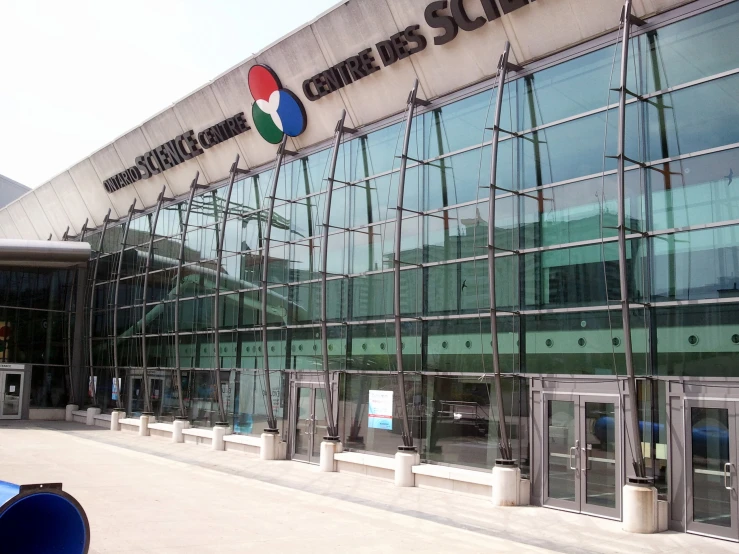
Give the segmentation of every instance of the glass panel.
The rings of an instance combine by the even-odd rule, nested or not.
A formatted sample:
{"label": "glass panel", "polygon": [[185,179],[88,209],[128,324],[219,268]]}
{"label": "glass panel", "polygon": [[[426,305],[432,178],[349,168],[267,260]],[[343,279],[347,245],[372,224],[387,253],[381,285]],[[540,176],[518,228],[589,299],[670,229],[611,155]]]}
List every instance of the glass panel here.
{"label": "glass panel", "polygon": [[[405,129],[405,122],[390,126],[350,142],[352,165],[351,179],[355,181],[365,177],[391,170],[396,164],[395,156],[400,153],[402,134]],[[416,140],[412,140],[412,145],[409,149],[409,157],[419,158]]]}
{"label": "glass panel", "polygon": [[298,388],[297,393],[298,398],[297,402],[295,434],[295,455],[307,458],[309,454],[309,447],[311,428],[311,388]]}
{"label": "glass panel", "polygon": [[[374,452],[394,456],[402,442],[401,433],[403,424],[400,415],[400,403],[398,396],[397,379],[395,375],[370,375],[346,374],[342,395],[344,424],[342,428],[345,435],[343,443],[347,449]],[[413,437],[422,437],[423,398],[420,378],[413,375],[406,375],[405,381],[406,385],[405,400],[408,410]],[[369,426],[369,399],[370,391],[381,391],[392,392],[392,420],[389,425],[384,424],[376,427]]]}
{"label": "glass panel", "polygon": [[694,408],[690,408],[692,445],[691,457],[692,461],[693,499],[693,521],[723,527],[731,527],[731,492],[724,487],[724,466],[731,461],[729,452],[731,445],[728,410],[723,408]]}
{"label": "glass panel", "polygon": [[615,410],[613,403],[585,402],[585,464],[585,503],[593,505],[612,508],[616,508],[616,496],[617,490],[616,457],[617,448],[616,437]]}
{"label": "glass panel", "polygon": [[156,379],[152,378],[150,381],[151,407],[155,415],[160,415],[161,411],[163,394],[163,379]]}
{"label": "glass panel", "polygon": [[328,435],[328,431],[326,395],[326,388],[317,388],[315,391],[315,399],[313,423],[313,440],[311,458],[317,461],[320,456],[320,448],[323,437]]}
{"label": "glass panel", "polygon": [[[521,260],[524,266],[523,285],[525,289],[524,300],[526,307],[544,309],[565,307],[600,306],[619,303],[620,293],[618,247],[616,242],[543,251],[524,255]],[[626,242],[626,267],[629,289],[629,301],[641,301],[646,295],[645,259],[647,242],[640,239],[633,239]]]}
{"label": "glass panel", "polygon": [[[621,313],[615,310],[610,312],[572,312],[524,316],[523,324],[526,331],[525,342],[525,367],[527,372],[534,373],[608,375],[625,374],[625,360]],[[638,376],[646,374],[648,363],[648,337],[645,311],[641,309],[631,310],[631,332],[635,371]]]}
{"label": "glass panel", "polygon": [[569,468],[575,467],[576,453],[570,459],[570,448],[575,447],[576,439],[575,403],[571,401],[548,400],[548,464],[547,468],[548,482],[548,498],[571,501],[576,501],[576,471]]}
{"label": "glass panel", "polygon": [[[496,89],[491,89],[424,114],[423,119],[425,128],[428,129],[425,139],[425,159],[433,158],[456,151],[483,142],[483,134],[489,139],[489,132],[486,128],[488,120],[492,120]],[[505,94],[501,110],[501,127],[505,129],[511,129],[511,100],[515,104],[515,89],[509,85],[505,90]]]}
{"label": "glass panel", "polygon": [[670,375],[736,377],[739,363],[739,307],[736,303],[669,308],[657,308],[656,313],[657,335],[657,375]]}
{"label": "glass panel", "polygon": [[[648,160],[655,160],[739,142],[739,112],[735,109],[739,95],[739,74],[720,79],[656,97],[646,105],[647,114],[645,124],[648,137]],[[669,106],[669,109],[663,108],[663,104]]]}
{"label": "glass panel", "polygon": [[639,38],[648,49],[645,59],[645,69],[647,92],[664,89],[736,68],[739,64],[739,4],[732,3],[728,5],[647,33]]}
{"label": "glass panel", "polygon": [[[480,319],[444,320],[427,322],[427,353],[425,370],[445,372],[492,373],[491,327],[489,317]],[[499,357],[502,372],[511,373],[519,371],[519,352],[518,317],[501,317],[498,320]]]}
{"label": "glass panel", "polygon": [[[607,112],[598,113],[541,130],[517,139],[521,159],[520,188],[530,188],[600,173],[604,170],[616,169],[614,160],[605,160],[604,155],[615,155],[616,149],[618,116],[614,109]],[[626,112],[626,156],[631,159],[641,160],[640,149],[638,111],[635,105],[628,105]],[[607,142],[603,139],[607,132]]]}
{"label": "glass panel", "polygon": [[[613,82],[609,83],[614,60],[620,60],[620,47],[609,47],[585,55],[541,71],[517,81],[518,90],[522,97],[521,108],[521,125],[518,129],[527,129],[546,124],[601,107],[605,105],[609,86],[613,87],[617,85],[618,75],[613,75]],[[632,89],[635,80],[634,63],[629,63],[629,81],[628,88]],[[619,72],[617,63],[614,72]],[[615,93],[611,93],[613,103]]]}
{"label": "glass panel", "polygon": [[144,411],[144,400],[143,379],[139,377],[139,378],[132,378],[131,403],[131,407],[132,413],[137,415]]}
{"label": "glass panel", "polygon": [[21,381],[22,375],[17,373],[5,373],[5,381],[3,389],[3,396],[2,415],[7,416],[15,416],[20,414],[21,390]]}
{"label": "glass panel", "polygon": [[[426,407],[422,454],[425,461],[490,469],[499,457],[499,443],[498,420],[494,385],[490,379],[455,377],[435,377],[426,379],[424,400]],[[520,379],[507,378],[502,381],[507,430],[515,460],[528,460],[528,421],[525,411],[527,388]]]}
{"label": "glass panel", "polygon": [[690,300],[710,298],[734,298],[739,296],[739,225],[720,228],[687,232],[655,237],[653,241],[654,251],[653,300]]}
{"label": "glass panel", "polygon": [[[524,248],[542,247],[617,236],[617,188],[615,175],[608,175],[603,178],[599,177],[566,185],[542,189],[521,197],[523,225],[522,231]],[[646,225],[639,171],[630,171],[625,173],[625,189],[626,225],[630,230],[637,231],[645,229]]]}

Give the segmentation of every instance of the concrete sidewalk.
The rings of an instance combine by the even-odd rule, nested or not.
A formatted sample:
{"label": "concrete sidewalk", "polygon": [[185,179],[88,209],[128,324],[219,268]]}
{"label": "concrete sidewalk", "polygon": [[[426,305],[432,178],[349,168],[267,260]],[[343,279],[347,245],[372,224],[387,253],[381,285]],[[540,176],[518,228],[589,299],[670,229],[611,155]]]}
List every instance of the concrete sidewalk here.
{"label": "concrete sidewalk", "polygon": [[166,440],[62,422],[4,422],[0,424],[0,479],[17,483],[64,482],[64,489],[76,497],[86,510],[92,527],[91,553],[258,552],[546,552],[689,552],[735,553],[739,547],[733,543],[672,532],[648,536],[622,533],[619,522],[535,507],[494,508],[486,498],[415,488],[396,488],[393,483],[349,473],[319,473],[316,467],[296,462],[265,462],[241,452],[218,452],[192,444],[173,444]]}

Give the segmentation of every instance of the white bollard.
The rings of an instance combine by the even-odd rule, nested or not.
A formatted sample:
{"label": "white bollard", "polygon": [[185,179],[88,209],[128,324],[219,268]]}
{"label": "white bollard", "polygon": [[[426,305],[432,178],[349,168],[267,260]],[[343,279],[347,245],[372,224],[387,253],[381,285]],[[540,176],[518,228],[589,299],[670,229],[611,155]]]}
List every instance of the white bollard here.
{"label": "white bollard", "polygon": [[277,459],[277,448],[279,440],[279,435],[275,433],[262,433],[261,438],[260,459],[265,460],[273,460]]}
{"label": "white bollard", "polygon": [[659,526],[658,494],[656,488],[646,485],[627,484],[623,488],[623,516],[622,529],[627,532],[642,534],[650,534],[658,532]]}
{"label": "white bollard", "polygon": [[225,450],[224,437],[227,431],[228,427],[221,425],[216,425],[213,429],[212,443],[211,448],[215,451],[221,451]]}
{"label": "white bollard", "polygon": [[139,422],[139,436],[150,436],[149,423],[149,415],[141,415]]}
{"label": "white bollard", "polygon": [[78,410],[80,406],[73,404],[68,404],[67,406],[66,404],[65,417],[65,421],[69,421],[67,422],[73,421],[73,412]]}
{"label": "white bollard", "polygon": [[334,472],[335,468],[334,455],[342,451],[343,450],[339,441],[331,441],[325,440],[321,442],[320,451],[320,472]]}
{"label": "white bollard", "polygon": [[415,487],[415,476],[412,471],[412,467],[420,464],[420,456],[417,452],[409,451],[401,451],[396,453],[395,458],[395,476],[394,481],[396,486],[401,487]]}
{"label": "white bollard", "polygon": [[95,415],[99,415],[101,413],[101,409],[99,408],[89,408],[87,409],[86,420],[86,425],[89,426],[94,426],[95,422],[94,419]]}
{"label": "white bollard", "polygon": [[521,505],[520,498],[520,468],[512,465],[508,466],[504,465],[496,465],[493,469],[492,502],[494,506],[516,506]]}
{"label": "white bollard", "polygon": [[111,414],[111,425],[110,427],[111,431],[120,431],[121,429],[120,423],[120,419],[125,418],[125,412],[114,410]]}
{"label": "white bollard", "polygon": [[172,443],[183,443],[184,441],[183,429],[185,429],[185,423],[189,423],[184,420],[177,419],[173,423]]}

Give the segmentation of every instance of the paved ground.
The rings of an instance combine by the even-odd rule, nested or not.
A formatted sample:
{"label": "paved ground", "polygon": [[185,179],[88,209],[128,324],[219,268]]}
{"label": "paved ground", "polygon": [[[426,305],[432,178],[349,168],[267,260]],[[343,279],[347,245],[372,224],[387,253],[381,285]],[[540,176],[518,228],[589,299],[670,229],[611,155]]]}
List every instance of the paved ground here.
{"label": "paved ground", "polygon": [[112,432],[67,422],[0,423],[0,479],[17,483],[64,482],[64,489],[77,498],[86,510],[92,529],[91,553],[175,553],[296,552],[307,554],[314,552],[425,552],[565,552],[638,553],[686,552],[737,553],[737,544],[672,532],[649,536],[628,535],[620,530],[620,523],[543,508],[493,508],[485,498],[451,494],[424,489],[401,489],[386,481],[349,474],[321,474],[313,466],[292,462],[265,462],[241,452],[213,452],[206,447],[189,444],[173,444],[162,438]]}

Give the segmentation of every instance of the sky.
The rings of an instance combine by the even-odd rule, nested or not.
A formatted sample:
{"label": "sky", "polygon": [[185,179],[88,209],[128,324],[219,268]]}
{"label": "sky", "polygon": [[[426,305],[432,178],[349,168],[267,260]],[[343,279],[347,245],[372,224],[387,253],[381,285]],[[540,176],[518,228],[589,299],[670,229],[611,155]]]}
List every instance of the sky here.
{"label": "sky", "polygon": [[34,189],[227,70],[338,3],[333,0],[0,0],[0,173]]}

